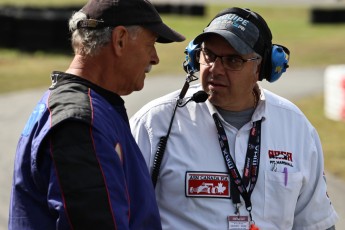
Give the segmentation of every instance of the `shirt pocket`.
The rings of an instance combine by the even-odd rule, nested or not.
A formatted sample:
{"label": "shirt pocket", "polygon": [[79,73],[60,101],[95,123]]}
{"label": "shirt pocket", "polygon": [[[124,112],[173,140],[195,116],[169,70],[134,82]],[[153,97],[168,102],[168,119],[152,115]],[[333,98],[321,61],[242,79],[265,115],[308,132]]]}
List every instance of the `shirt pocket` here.
{"label": "shirt pocket", "polygon": [[267,171],[265,173],[265,186],[264,219],[270,222],[273,222],[275,226],[280,226],[279,229],[291,229],[293,225],[294,214],[297,202],[300,192],[302,186],[303,176],[301,172],[288,173]]}

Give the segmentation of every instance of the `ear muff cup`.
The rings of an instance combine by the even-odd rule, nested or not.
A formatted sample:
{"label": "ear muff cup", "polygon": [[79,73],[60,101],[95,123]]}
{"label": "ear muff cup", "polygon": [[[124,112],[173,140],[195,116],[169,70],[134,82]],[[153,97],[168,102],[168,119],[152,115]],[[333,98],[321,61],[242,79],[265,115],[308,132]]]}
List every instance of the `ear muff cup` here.
{"label": "ear muff cup", "polygon": [[274,45],[272,46],[271,57],[271,68],[270,78],[266,80],[270,81],[268,82],[273,82],[279,79],[289,66],[288,65],[290,52],[289,51],[286,47],[279,45]]}
{"label": "ear muff cup", "polygon": [[183,67],[186,73],[194,72],[193,73],[200,71],[200,64],[199,64],[197,55],[199,50],[200,50],[200,44],[194,44],[192,40],[188,45],[186,48],[184,53],[186,54],[184,64],[183,62]]}

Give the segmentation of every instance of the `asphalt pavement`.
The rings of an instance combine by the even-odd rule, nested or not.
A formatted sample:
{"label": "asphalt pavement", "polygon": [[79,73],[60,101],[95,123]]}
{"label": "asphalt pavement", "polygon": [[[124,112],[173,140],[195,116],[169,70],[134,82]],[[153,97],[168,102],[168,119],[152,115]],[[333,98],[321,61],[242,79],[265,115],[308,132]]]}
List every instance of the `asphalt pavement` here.
{"label": "asphalt pavement", "polygon": [[[0,166],[1,170],[0,175],[0,230],[7,230],[8,213],[13,167],[13,160],[18,139],[23,128],[29,116],[45,89],[35,89],[26,91],[16,92],[0,95],[0,104],[1,108],[0,117],[0,125],[1,129],[0,136]],[[323,77],[325,69],[315,68],[313,69],[290,69],[275,83],[261,82],[262,86],[278,94],[291,100],[297,100],[310,95],[323,92],[324,82]],[[139,108],[149,101],[157,97],[182,87],[185,79],[185,75],[182,71],[180,76],[172,76],[150,77],[149,75],[145,81],[145,86],[143,90],[139,92],[135,92],[128,96],[123,97],[126,102],[127,111],[129,116],[133,115]],[[340,219],[336,225],[338,230],[344,229],[345,223],[345,181],[341,180],[326,172],[328,187],[328,193],[339,215]]]}

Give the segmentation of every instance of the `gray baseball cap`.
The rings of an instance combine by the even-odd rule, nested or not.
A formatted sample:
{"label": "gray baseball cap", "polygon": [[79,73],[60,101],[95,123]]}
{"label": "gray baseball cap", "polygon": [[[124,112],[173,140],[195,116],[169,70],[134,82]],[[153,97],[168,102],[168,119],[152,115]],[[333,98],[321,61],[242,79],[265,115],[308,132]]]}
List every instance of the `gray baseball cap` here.
{"label": "gray baseball cap", "polygon": [[207,36],[212,34],[216,34],[221,36],[228,41],[228,42],[239,54],[244,55],[255,52],[254,48],[259,39],[260,32],[256,25],[250,21],[234,13],[230,13],[224,14],[214,18],[209,25],[205,28],[203,32],[194,39],[194,44],[201,44],[205,40]]}

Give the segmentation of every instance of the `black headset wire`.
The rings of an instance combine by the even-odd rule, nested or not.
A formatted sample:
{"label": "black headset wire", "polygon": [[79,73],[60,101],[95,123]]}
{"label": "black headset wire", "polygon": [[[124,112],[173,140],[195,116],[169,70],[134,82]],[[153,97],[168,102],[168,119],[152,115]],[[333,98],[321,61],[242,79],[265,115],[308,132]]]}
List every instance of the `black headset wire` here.
{"label": "black headset wire", "polygon": [[178,107],[182,107],[187,104],[190,100],[189,100],[181,106],[184,97],[185,97],[186,93],[189,88],[190,82],[194,81],[198,79],[199,78],[194,75],[194,71],[190,71],[186,70],[187,74],[186,80],[177,100],[174,108],[172,116],[170,120],[169,127],[166,135],[161,137],[158,144],[153,163],[153,165],[151,177],[154,188],[156,187],[156,185],[158,178],[160,170],[161,163],[164,155],[167,143],[171,130],[176,111]]}

